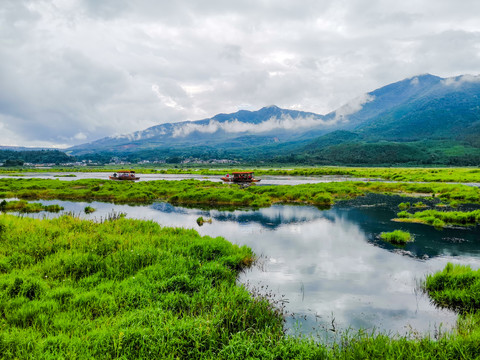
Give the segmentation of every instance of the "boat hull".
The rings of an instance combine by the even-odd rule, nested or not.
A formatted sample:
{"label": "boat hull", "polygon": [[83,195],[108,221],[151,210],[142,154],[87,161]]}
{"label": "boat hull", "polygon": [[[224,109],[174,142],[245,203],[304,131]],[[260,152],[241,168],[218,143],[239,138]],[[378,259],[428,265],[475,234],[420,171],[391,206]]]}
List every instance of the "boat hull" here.
{"label": "boat hull", "polygon": [[254,183],[262,181],[260,179],[242,180],[234,180],[233,178],[229,178],[223,177],[221,178],[224,182],[241,183]]}
{"label": "boat hull", "polygon": [[119,177],[109,176],[109,179],[112,180],[124,181],[125,180],[135,181],[141,179],[138,177]]}

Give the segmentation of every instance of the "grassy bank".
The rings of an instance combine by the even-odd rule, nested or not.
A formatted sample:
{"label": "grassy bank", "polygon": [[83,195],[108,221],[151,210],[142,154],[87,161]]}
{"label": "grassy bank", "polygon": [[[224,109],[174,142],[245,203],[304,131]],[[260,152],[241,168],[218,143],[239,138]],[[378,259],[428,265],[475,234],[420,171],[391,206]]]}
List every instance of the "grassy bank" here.
{"label": "grassy bank", "polygon": [[[183,164],[176,167],[162,165],[160,164],[154,167],[150,164],[145,166],[135,165],[131,165],[131,169],[135,170],[140,174],[185,174],[208,175],[221,175],[235,171],[254,170],[257,176],[267,175],[292,176],[345,176],[357,178],[367,178],[406,182],[408,181],[427,182],[480,182],[480,169],[476,168],[410,168],[388,167],[339,167],[335,166],[315,167],[302,167],[280,168],[256,167],[254,166],[246,168],[219,167],[213,168],[209,165],[187,164]],[[26,168],[4,169],[0,169],[0,174],[13,174],[25,172],[113,172],[121,169],[120,167],[112,165],[97,167],[56,167],[49,169]]]}
{"label": "grassy bank", "polygon": [[282,337],[282,319],[265,299],[252,297],[243,287],[236,286],[235,281],[238,271],[252,263],[253,255],[248,248],[235,246],[220,238],[201,237],[193,230],[162,228],[155,223],[121,219],[97,224],[65,216],[55,220],[38,220],[2,215],[0,219],[0,352],[2,358],[196,358],[203,356],[214,358],[261,337],[266,344],[276,342]]}
{"label": "grassy bank", "polygon": [[434,339],[394,338],[385,335],[361,333],[344,336],[338,344],[326,346],[309,339],[284,336],[282,314],[264,298],[254,297],[243,287],[235,283],[238,272],[251,264],[254,255],[248,248],[235,246],[221,238],[200,237],[194,230],[163,228],[153,222],[122,219],[97,223],[65,216],[51,221],[0,215],[0,352],[2,359],[85,359],[89,358],[118,359],[142,358],[147,359],[238,359],[243,358],[280,359],[354,359],[377,358],[409,359],[428,358],[474,358],[480,355],[475,328],[462,328],[463,332]]}
{"label": "grassy bank", "polygon": [[169,181],[161,180],[157,181],[125,182],[91,179],[70,181],[33,179],[17,179],[5,178],[0,180],[0,198],[41,199],[54,199],[80,201],[101,201],[123,203],[146,203],[159,200],[186,205],[219,205],[265,207],[275,203],[295,203],[322,206],[328,206],[339,200],[351,198],[369,193],[381,193],[417,195],[439,198],[446,203],[453,201],[458,202],[480,203],[480,188],[462,185],[430,183],[426,184],[408,183],[362,182],[345,182],[274,186],[254,186],[243,188],[237,185],[195,180]]}

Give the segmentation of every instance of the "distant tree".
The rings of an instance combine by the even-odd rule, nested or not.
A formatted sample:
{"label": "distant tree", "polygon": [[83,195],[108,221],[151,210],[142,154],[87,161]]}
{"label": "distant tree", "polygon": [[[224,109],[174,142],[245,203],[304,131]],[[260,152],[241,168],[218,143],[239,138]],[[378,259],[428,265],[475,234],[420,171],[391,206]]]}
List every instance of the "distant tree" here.
{"label": "distant tree", "polygon": [[19,166],[23,166],[24,162],[24,161],[17,159],[7,159],[4,164],[3,166],[6,167],[12,167]]}
{"label": "distant tree", "polygon": [[166,163],[173,164],[177,164],[181,163],[182,159],[180,156],[172,156],[174,157],[170,157],[166,159]]}

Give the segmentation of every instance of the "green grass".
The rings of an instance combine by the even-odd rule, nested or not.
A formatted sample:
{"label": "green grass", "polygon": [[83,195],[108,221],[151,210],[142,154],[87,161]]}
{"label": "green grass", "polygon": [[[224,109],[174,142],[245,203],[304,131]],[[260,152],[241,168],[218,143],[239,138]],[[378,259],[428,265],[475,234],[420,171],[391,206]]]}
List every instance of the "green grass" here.
{"label": "green grass", "polygon": [[4,214],[0,218],[0,351],[1,359],[88,359],[92,358],[111,359],[248,359],[359,359],[372,358],[417,359],[468,359],[480,356],[477,318],[462,318],[461,332],[443,335],[436,339],[392,337],[382,334],[362,332],[344,335],[337,344],[327,345],[317,342],[312,338],[292,337],[283,335],[283,314],[265,298],[254,296],[236,282],[237,274],[252,263],[254,257],[250,249],[234,245],[221,238],[200,237],[196,231],[161,227],[154,222],[112,217],[118,220],[97,223],[68,216],[50,220],[22,218]]}
{"label": "green grass", "polygon": [[413,242],[413,238],[412,235],[408,232],[407,232],[400,230],[396,230],[392,232],[383,232],[380,234],[380,238],[385,241],[396,245],[405,245],[409,242]]}
{"label": "green grass", "polygon": [[63,207],[56,204],[50,205],[44,205],[40,203],[30,203],[24,200],[19,200],[9,201],[3,200],[0,204],[0,212],[11,212],[30,213],[34,213],[43,211],[52,212],[58,212],[64,209]]}
{"label": "green grass", "polygon": [[472,226],[480,223],[480,210],[466,212],[462,211],[446,211],[430,210],[420,211],[421,212],[410,213],[403,211],[397,214],[397,217],[396,221],[421,223],[440,228],[451,225],[462,226]]}
{"label": "green grass", "polygon": [[274,186],[252,186],[244,188],[234,184],[225,184],[214,182],[193,180],[171,181],[145,181],[134,183],[92,179],[69,181],[34,179],[17,179],[5,178],[0,180],[0,198],[43,199],[54,199],[80,201],[98,201],[122,203],[149,203],[160,200],[176,204],[191,205],[205,205],[214,206],[223,205],[234,206],[267,207],[274,203],[286,203],[309,204],[327,208],[339,199],[349,199],[369,193],[407,194],[438,197],[445,203],[453,202],[460,203],[465,202],[480,203],[480,188],[457,184],[420,183],[346,182],[308,184],[292,186],[288,185]]}
{"label": "green grass", "polygon": [[240,337],[245,342],[260,331],[265,340],[276,341],[281,337],[283,320],[265,299],[252,297],[245,288],[236,285],[236,276],[241,269],[252,263],[253,257],[251,250],[231,244],[221,238],[200,237],[194,230],[162,228],[155,223],[121,219],[98,224],[66,216],[53,220],[39,220],[2,215],[0,219],[1,238],[0,289],[0,353],[7,358],[77,357],[112,358],[122,357],[129,358],[197,358],[203,353],[213,357]]}
{"label": "green grass", "polygon": [[438,306],[449,308],[458,311],[463,314],[470,313],[476,313],[480,308],[480,269],[476,270],[472,270],[470,266],[448,263],[443,271],[427,276],[424,286],[429,295]]}
{"label": "green grass", "polygon": [[204,223],[212,223],[212,219],[211,218],[209,219],[205,219],[202,217],[198,217],[196,221],[199,226],[203,226]]}
{"label": "green grass", "polygon": [[95,212],[96,210],[96,209],[90,206],[86,206],[84,209],[85,214],[89,214]]}

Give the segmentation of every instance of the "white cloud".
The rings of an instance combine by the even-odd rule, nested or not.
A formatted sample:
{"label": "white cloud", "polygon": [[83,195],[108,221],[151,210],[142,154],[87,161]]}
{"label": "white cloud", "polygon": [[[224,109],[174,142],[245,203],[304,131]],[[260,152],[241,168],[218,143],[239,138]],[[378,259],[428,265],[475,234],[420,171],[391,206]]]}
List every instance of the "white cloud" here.
{"label": "white cloud", "polygon": [[75,133],[74,139],[78,140],[82,140],[82,141],[87,139],[86,135],[84,133],[80,132],[76,134]]}
{"label": "white cloud", "polygon": [[469,75],[467,74],[468,75],[463,75],[461,76],[448,78],[444,80],[442,80],[442,83],[446,86],[452,86],[457,87],[465,83],[480,82],[480,76]]}
{"label": "white cloud", "polygon": [[333,120],[328,121],[312,116],[308,116],[292,118],[290,115],[285,115],[280,118],[272,117],[266,121],[257,124],[240,122],[236,119],[231,121],[221,122],[214,120],[210,120],[206,125],[190,123],[180,124],[174,129],[173,136],[176,137],[182,137],[187,136],[195,131],[203,133],[214,133],[218,131],[222,131],[230,133],[240,133],[244,132],[255,133],[259,133],[268,132],[274,130],[294,130],[298,129],[322,126],[325,127],[331,126],[337,121]]}
{"label": "white cloud", "polygon": [[[247,103],[249,109],[258,109],[268,104],[324,114],[333,111],[357,96],[389,83],[424,73],[429,73],[444,77],[480,72],[480,2],[471,0],[454,3],[448,0],[407,0],[400,2],[359,0],[354,2],[326,0],[225,2],[216,0],[171,2],[148,0],[108,0],[100,2],[91,0],[2,0],[0,14],[0,115],[15,119],[7,126],[23,146],[35,143],[72,144],[144,129],[157,124],[212,117],[216,114],[233,112]],[[348,104],[338,114],[346,117],[356,107]]]}
{"label": "white cloud", "polygon": [[335,120],[339,120],[344,121],[348,120],[348,116],[353,114],[359,111],[363,108],[363,105],[374,100],[375,96],[369,94],[365,94],[355,98],[344,105],[335,111]]}
{"label": "white cloud", "polygon": [[411,85],[415,85],[414,86],[419,84],[419,80],[418,77],[414,77],[410,82]]}

